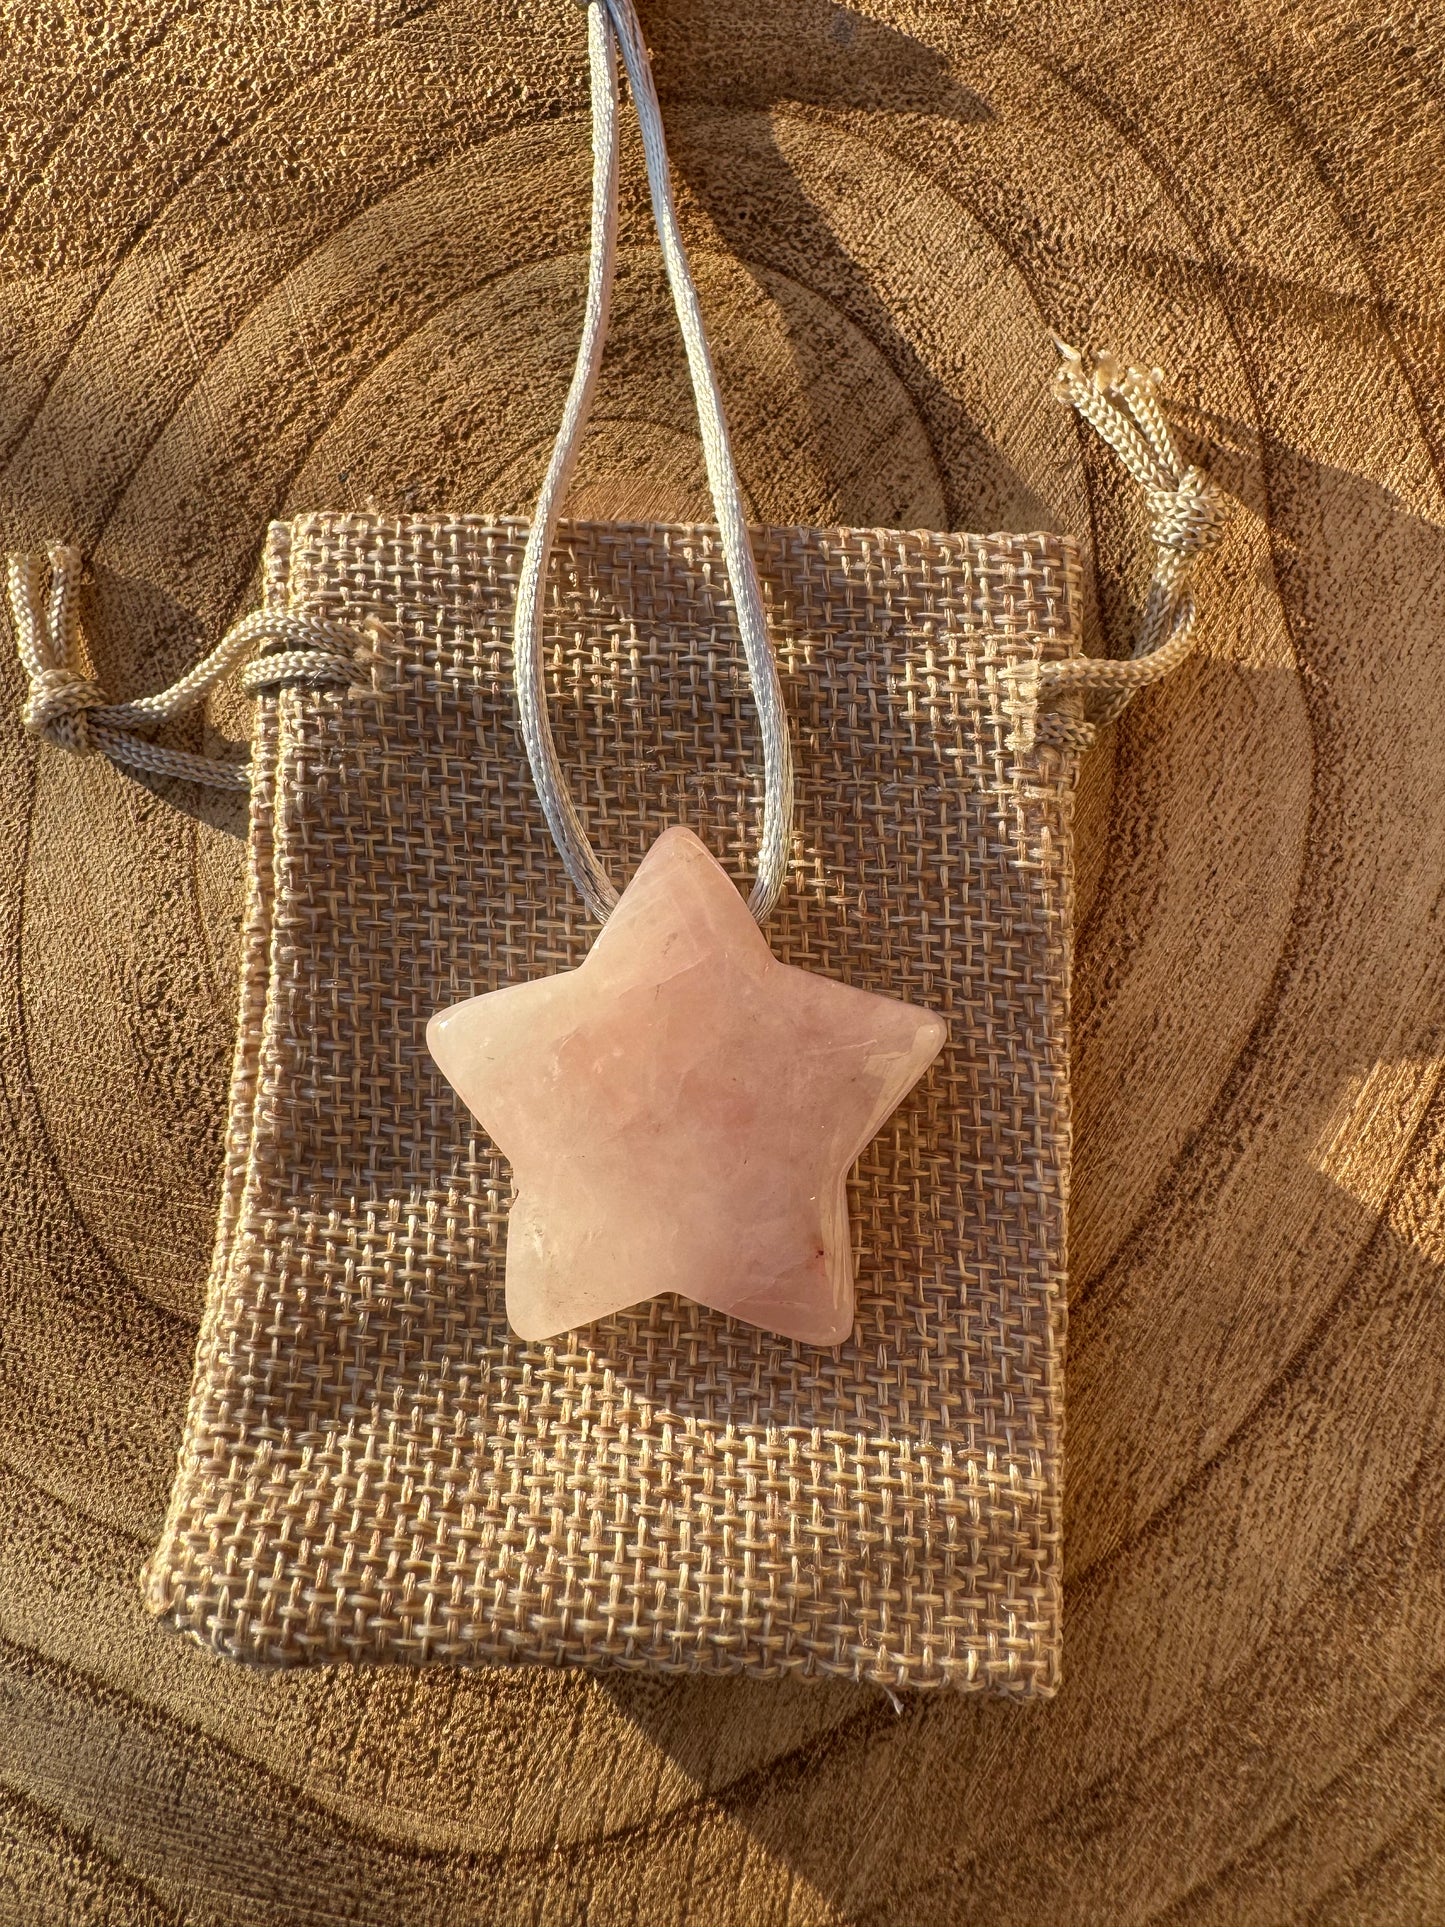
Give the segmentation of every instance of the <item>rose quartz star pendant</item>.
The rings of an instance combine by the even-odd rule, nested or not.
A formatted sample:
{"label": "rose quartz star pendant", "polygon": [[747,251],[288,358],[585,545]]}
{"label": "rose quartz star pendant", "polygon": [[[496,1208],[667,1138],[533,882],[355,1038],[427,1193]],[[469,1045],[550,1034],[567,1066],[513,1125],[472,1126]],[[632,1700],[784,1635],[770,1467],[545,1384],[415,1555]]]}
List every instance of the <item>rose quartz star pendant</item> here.
{"label": "rose quartz star pendant", "polygon": [[670,1291],[791,1339],[832,1346],[853,1329],[853,1279],[845,1181],[856,1158],[941,1049],[946,1025],[930,1012],[778,962],[734,884],[692,832],[674,827],[654,843],[580,968],[476,997],[435,1014],[426,1035],[433,1058],[512,1165],[516,1193],[507,1228],[506,1301],[510,1324],[524,1340],[545,1339]]}

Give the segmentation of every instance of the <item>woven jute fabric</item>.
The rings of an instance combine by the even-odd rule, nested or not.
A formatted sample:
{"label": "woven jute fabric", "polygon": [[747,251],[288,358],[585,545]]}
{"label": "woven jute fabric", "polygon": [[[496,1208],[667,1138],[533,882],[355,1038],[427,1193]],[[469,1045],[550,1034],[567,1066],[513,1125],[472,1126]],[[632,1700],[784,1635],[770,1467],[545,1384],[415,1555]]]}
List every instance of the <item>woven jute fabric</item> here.
{"label": "woven jute fabric", "polygon": [[[318,514],[270,532],[266,602],[382,631],[357,689],[283,689],[258,704],[241,1006],[220,1233],[172,1509],[145,1578],[150,1609],[225,1652],[249,1661],[568,1662],[657,1670],[848,1676],[896,1689],[953,1686],[1047,1695],[1060,1677],[1061,1386],[1068,1139],[1067,1040],[1072,752],[1034,739],[1020,666],[1079,650],[1079,559],[1069,538],[773,529],[754,537],[797,750],[798,806],[790,883],[767,934],[783,960],[940,1011],[950,1024],[945,1053],[864,1155],[849,1188],[858,1266],[855,1334],[834,1351],[794,1344],[669,1295],[545,1345],[509,1333],[502,1288],[509,1171],[429,1059],[423,1027],[442,1004],[580,963],[594,934],[544,826],[517,730],[509,637],[523,524]],[[564,523],[553,559],[546,637],[558,751],[594,842],[622,881],[664,826],[687,822],[746,886],[760,800],[757,733],[714,530]]]}

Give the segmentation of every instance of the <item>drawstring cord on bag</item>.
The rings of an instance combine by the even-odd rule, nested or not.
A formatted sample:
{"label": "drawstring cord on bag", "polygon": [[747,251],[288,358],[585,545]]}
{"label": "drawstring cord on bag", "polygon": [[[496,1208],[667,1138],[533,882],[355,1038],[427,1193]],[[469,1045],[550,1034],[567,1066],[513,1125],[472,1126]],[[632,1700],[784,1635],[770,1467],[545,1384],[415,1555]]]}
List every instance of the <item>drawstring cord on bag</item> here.
{"label": "drawstring cord on bag", "polygon": [[[598,378],[617,254],[617,45],[627,68],[642,136],[655,219],[687,355],[726,569],[762,731],[764,798],[757,878],[749,904],[760,923],[767,918],[784,885],[792,831],[793,785],[791,739],[722,405],[698,301],[676,219],[663,127],[646,50],[631,0],[590,0],[588,15],[594,155],[592,226],[587,301],[576,367],[521,564],[515,616],[514,675],[523,737],[543,810],[565,866],[594,916],[604,921],[619,896],[589,841],[559,765],[547,712],[541,632],[549,551]],[[74,595],[81,565],[77,550],[52,544],[49,609],[41,608],[41,557],[10,557],[9,598],[22,662],[30,682],[26,727],[77,754],[100,751],[119,764],[232,789],[248,787],[246,768],[156,746],[135,732],[184,713],[257,645],[273,649],[243,672],[241,688],[251,695],[289,683],[346,684],[356,681],[356,630],[288,611],[260,611],[237,624],[202,663],[165,692],[130,703],[113,704],[72,666],[77,658]]]}
{"label": "drawstring cord on bag", "polygon": [[[587,300],[575,371],[524,553],[514,620],[514,672],[523,736],[538,795],[564,866],[595,917],[604,921],[618,897],[588,838],[558,762],[547,710],[541,635],[547,566],[556,525],[592,400],[605,342],[615,261],[617,214],[617,44],[627,67],[642,136],[654,216],[688,358],[713,502],[763,740],[764,796],[757,879],[749,903],[759,923],[765,921],[784,885],[794,806],[790,738],[720,395],[683,243],[677,227],[664,134],[648,58],[631,0],[588,0],[593,127],[593,200]],[[1112,447],[1145,492],[1155,553],[1154,570],[1133,660],[1077,658],[1029,666],[1036,693],[1035,741],[1080,751],[1092,744],[1099,724],[1117,717],[1139,689],[1167,675],[1192,649],[1196,611],[1190,581],[1194,560],[1218,542],[1224,522],[1223,498],[1198,468],[1181,464],[1156,395],[1162,373],[1119,368],[1112,356],[1099,355],[1087,373],[1080,353],[1061,342],[1057,389]],[[1051,708],[1052,699],[1085,696],[1083,717]]]}
{"label": "drawstring cord on bag", "polygon": [[[50,544],[45,557],[26,553],[7,558],[7,594],[18,651],[30,687],[22,718],[26,729],[77,755],[101,753],[120,766],[240,792],[249,789],[249,767],[157,745],[138,733],[190,712],[216,683],[258,649],[263,652],[242,671],[241,688],[250,697],[288,686],[354,686],[359,676],[357,653],[370,638],[366,630],[293,611],[258,610],[235,624],[205,659],[162,692],[115,704],[75,667],[80,657],[76,603],[83,561],[77,548]],[[44,596],[41,583],[48,562],[49,594]]]}
{"label": "drawstring cord on bag", "polygon": [[[793,771],[790,733],[727,428],[696,292],[676,219],[661,114],[632,0],[588,0],[594,156],[590,259],[582,337],[561,423],[523,552],[515,612],[514,675],[523,737],[541,805],[563,862],[594,917],[604,921],[619,896],[588,838],[558,762],[548,716],[541,635],[549,553],[597,382],[606,334],[616,255],[618,175],[618,47],[628,72],[641,131],[654,217],[687,355],[724,559],[763,740],[764,793],[757,873],[749,907],[764,922],[785,884],[793,815]],[[188,712],[243,659],[261,651],[240,675],[242,691],[253,696],[292,686],[353,688],[361,676],[376,623],[354,626],[290,610],[261,609],[237,622],[203,661],[164,691],[113,704],[77,667],[80,552],[58,542],[41,555],[9,556],[6,587],[19,653],[30,686],[23,718],[27,729],[78,755],[100,752],[119,765],[236,791],[250,786],[247,767],[153,744],[143,732]],[[1023,666],[1010,673],[1033,692],[1034,741],[1083,750],[1140,690],[1171,672],[1193,647],[1196,612],[1191,580],[1194,561],[1218,543],[1224,523],[1224,499],[1199,468],[1181,464],[1156,394],[1162,378],[1098,354],[1087,369],[1082,354],[1060,341],[1059,392],[1112,447],[1145,493],[1156,560],[1133,658],[1126,660],[1075,657]],[[1053,706],[1082,696],[1083,716]]]}
{"label": "drawstring cord on bag", "polygon": [[[1078,749],[1090,747],[1099,725],[1116,718],[1139,691],[1178,667],[1194,646],[1196,609],[1191,580],[1194,561],[1219,543],[1227,514],[1222,493],[1198,467],[1182,465],[1157,398],[1163,372],[1121,367],[1112,355],[1097,354],[1088,369],[1080,352],[1059,340],[1062,363],[1055,377],[1057,390],[1116,452],[1147,499],[1155,562],[1133,658],[1121,660],[1079,656],[1035,667],[1040,710],[1035,733],[1037,741]],[[1076,694],[1086,697],[1086,716],[1079,720],[1049,709],[1049,698]]]}
{"label": "drawstring cord on bag", "polygon": [[[236,623],[206,658],[168,688],[149,696],[114,704],[79,669],[77,595],[82,566],[79,550],[56,542],[45,553],[10,555],[6,570],[10,616],[29,689],[22,720],[28,730],[75,754],[102,753],[119,766],[242,792],[249,787],[248,767],[157,745],[140,733],[191,711],[215,684],[256,651],[240,678],[243,693],[255,697],[287,686],[354,687],[375,624],[358,627],[295,611],[259,609]],[[1167,675],[1191,652],[1195,638],[1194,562],[1219,542],[1226,518],[1224,498],[1199,467],[1182,465],[1157,397],[1162,372],[1121,369],[1114,357],[1098,353],[1087,368],[1081,352],[1062,343],[1056,390],[1112,446],[1145,493],[1156,560],[1134,654],[1129,660],[1077,657],[1028,666],[1037,691],[1036,741],[1077,750],[1089,748],[1100,724],[1117,718],[1138,691]],[[546,559],[597,373],[611,281],[615,203],[608,191],[594,202],[594,244],[582,348],[518,582],[517,689],[533,692],[523,720],[535,730],[534,775],[556,837],[555,809],[568,839],[563,858],[595,914],[604,915],[610,884],[576,821],[575,807],[557,766],[544,704],[539,634]],[[760,712],[774,735],[775,826],[791,821],[791,779],[786,724],[774,665],[760,680]],[[767,846],[754,893],[755,913],[764,917],[781,887],[786,835]],[[611,125],[598,142],[598,176],[615,184],[615,64],[611,65]],[[1053,709],[1052,699],[1084,696],[1083,719]],[[731,469],[720,403],[713,417],[726,468]],[[601,0],[592,0],[590,31],[598,35]],[[766,644],[759,599],[755,629]],[[604,116],[610,92],[603,76]]]}

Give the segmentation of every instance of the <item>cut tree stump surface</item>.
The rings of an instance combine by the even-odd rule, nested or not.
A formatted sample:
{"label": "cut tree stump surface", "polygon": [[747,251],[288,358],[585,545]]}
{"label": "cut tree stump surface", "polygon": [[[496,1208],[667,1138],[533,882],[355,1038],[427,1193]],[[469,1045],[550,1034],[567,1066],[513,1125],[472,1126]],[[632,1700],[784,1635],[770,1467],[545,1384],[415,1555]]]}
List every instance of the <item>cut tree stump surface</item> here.
{"label": "cut tree stump surface", "polygon": [[[1202,644],[1194,661],[1103,734],[1080,783],[1065,1688],[1050,1705],[935,1697],[901,1711],[868,1689],[435,1670],[258,1676],[199,1651],[143,1619],[136,1574],[159,1529],[180,1432],[214,1217],[234,1005],[244,805],[69,757],[22,734],[17,664],[0,668],[0,1276],[0,1922],[703,1927],[1292,1927],[1445,1920],[1445,1322],[1442,582],[1445,436],[1445,25],[1405,0],[1247,0],[1207,10],[1094,0],[968,6],[657,0],[644,6],[683,207],[752,511],[763,522],[1077,530],[1094,555],[1090,649],[1125,652],[1148,574],[1141,513],[1110,455],[1049,398],[1053,334],[1163,368],[1183,441],[1236,502],[1225,545],[1201,570]],[[65,537],[91,559],[84,620],[98,680],[116,698],[160,687],[252,605],[267,518],[325,506],[527,512],[556,423],[580,320],[589,174],[584,17],[574,5],[130,1],[50,9],[8,2],[5,22],[0,537],[7,549]],[[625,113],[623,250],[612,348],[572,508],[595,516],[707,517],[682,358],[645,212],[637,137]],[[244,736],[247,706],[227,691],[179,746]]]}

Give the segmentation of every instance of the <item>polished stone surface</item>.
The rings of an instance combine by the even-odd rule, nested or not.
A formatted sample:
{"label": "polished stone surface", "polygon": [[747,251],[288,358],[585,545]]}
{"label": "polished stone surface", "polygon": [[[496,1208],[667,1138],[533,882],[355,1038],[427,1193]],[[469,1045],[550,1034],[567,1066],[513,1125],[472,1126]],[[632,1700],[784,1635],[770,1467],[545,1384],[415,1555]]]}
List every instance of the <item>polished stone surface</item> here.
{"label": "polished stone surface", "polygon": [[543,1340],[669,1291],[788,1337],[825,1346],[841,1341],[853,1327],[853,1278],[845,1183],[855,1159],[940,1050],[946,1027],[938,1015],[778,962],[733,882],[692,832],[674,827],[654,843],[580,968],[490,993],[441,1011],[428,1024],[428,1046],[441,1069],[512,1164],[516,1194],[509,1223],[505,1298],[510,1322],[521,1338]]}

